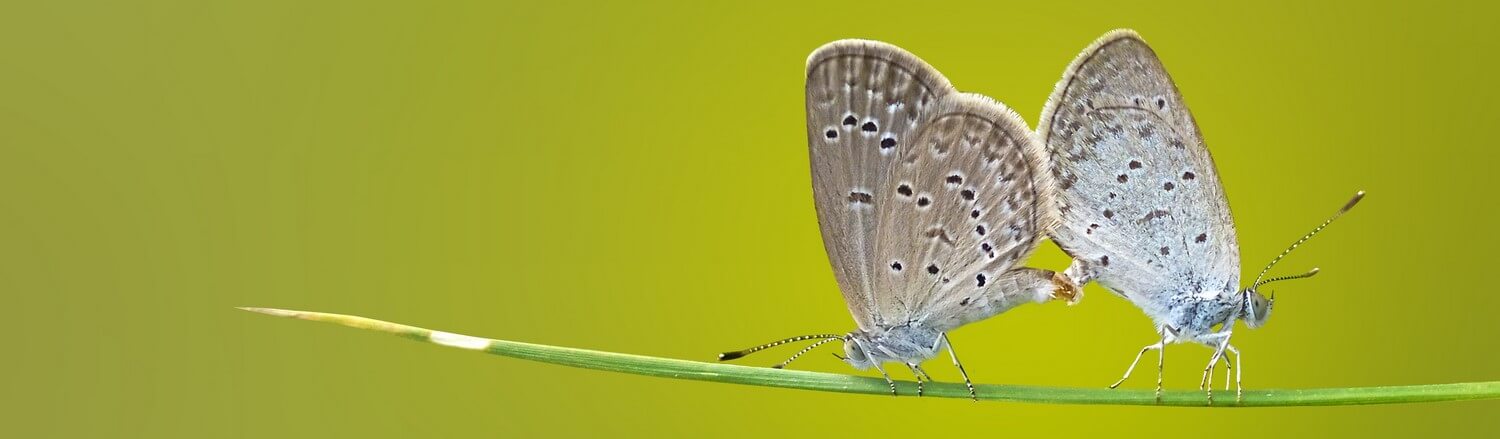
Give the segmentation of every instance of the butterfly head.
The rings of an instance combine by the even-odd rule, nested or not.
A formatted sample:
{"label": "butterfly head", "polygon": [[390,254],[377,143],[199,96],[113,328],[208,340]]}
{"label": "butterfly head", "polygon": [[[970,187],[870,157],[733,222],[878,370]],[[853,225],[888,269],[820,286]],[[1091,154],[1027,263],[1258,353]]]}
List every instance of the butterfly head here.
{"label": "butterfly head", "polygon": [[1247,290],[1242,293],[1242,303],[1239,312],[1238,318],[1243,321],[1251,328],[1258,328],[1265,324],[1274,306],[1274,291],[1269,298],[1255,290]]}
{"label": "butterfly head", "polygon": [[865,352],[864,346],[869,345],[867,337],[863,333],[857,332],[852,332],[844,338],[844,346],[845,355],[839,358],[854,368],[862,370],[869,368],[875,364],[871,359],[869,354]]}

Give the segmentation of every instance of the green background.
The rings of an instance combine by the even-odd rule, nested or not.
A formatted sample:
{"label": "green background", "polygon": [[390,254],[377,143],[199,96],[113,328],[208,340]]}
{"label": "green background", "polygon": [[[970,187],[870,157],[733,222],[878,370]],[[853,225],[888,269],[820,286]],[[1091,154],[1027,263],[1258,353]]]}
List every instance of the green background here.
{"label": "green background", "polygon": [[[830,2],[706,4],[572,3],[179,2],[9,2],[0,8],[0,280],[7,333],[0,412],[7,436],[281,437],[644,434],[671,436],[1070,435],[1261,437],[1268,435],[1493,435],[1495,401],[1372,407],[1224,410],[1058,406],[844,395],[645,378],[529,363],[236,311],[232,306],[267,306],[356,314],[480,336],[691,359],[798,333],[852,330],[820,242],[811,198],[802,101],[804,57],[823,42],[852,36],[890,41],[926,58],[963,90],[987,94],[1013,106],[1032,124],[1063,68],[1087,43],[1111,28],[1132,27],[1154,44],[1196,113],[1227,186],[1249,274],[1362,188],[1370,194],[1362,206],[1282,264],[1284,274],[1319,265],[1319,278],[1276,286],[1281,300],[1267,328],[1238,331],[1249,387],[1319,387],[1457,382],[1500,379],[1500,298],[1488,285],[1500,233],[1493,225],[1496,105],[1494,11],[1471,5],[1271,2],[1244,4]],[[951,335],[971,374],[979,382],[1102,387],[1118,377],[1138,347],[1154,340],[1147,318],[1118,297],[1091,286],[1083,304],[1027,306]],[[1168,386],[1192,389],[1208,349],[1179,345],[1168,350]],[[797,363],[799,369],[853,372],[821,351]],[[1060,270],[1067,259],[1048,243],[1029,265]],[[944,360],[927,367],[942,381],[957,378]],[[745,364],[774,364],[788,351],[744,359]]]}

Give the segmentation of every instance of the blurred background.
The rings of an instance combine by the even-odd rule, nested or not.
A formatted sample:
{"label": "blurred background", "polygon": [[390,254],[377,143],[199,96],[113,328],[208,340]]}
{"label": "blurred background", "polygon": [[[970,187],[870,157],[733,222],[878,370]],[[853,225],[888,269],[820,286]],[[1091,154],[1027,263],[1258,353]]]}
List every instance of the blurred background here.
{"label": "blurred background", "polygon": [[[1235,5],[1140,2],[800,2],[739,4],[547,2],[319,2],[10,2],[0,8],[0,280],[8,334],[0,419],[13,437],[398,437],[620,435],[696,436],[972,434],[1261,437],[1285,433],[1331,437],[1492,435],[1498,401],[1364,407],[1223,410],[1032,405],[834,394],[647,378],[537,364],[238,311],[233,306],[267,306],[354,314],[486,337],[709,361],[715,353],[795,334],[853,329],[820,243],[811,196],[802,101],[804,59],[813,48],[837,38],[874,38],[904,46],[943,71],[961,90],[988,94],[1014,107],[1032,124],[1067,63],[1092,40],[1114,27],[1137,28],[1157,49],[1195,112],[1227,186],[1248,275],[1362,189],[1370,195],[1354,212],[1280,265],[1285,274],[1321,266],[1322,276],[1275,286],[1280,300],[1267,328],[1237,331],[1248,388],[1291,388],[1460,382],[1500,379],[1500,296],[1487,287],[1497,248],[1494,126],[1499,115],[1493,11],[1471,4],[1253,2]],[[1080,306],[1034,305],[955,331],[951,337],[977,382],[1104,387],[1154,335],[1147,317],[1122,300],[1092,285]],[[1193,389],[1209,349],[1181,344],[1168,350],[1167,386]],[[795,367],[830,372],[854,372],[822,351]],[[1061,270],[1067,259],[1048,242],[1029,265]],[[774,365],[791,349],[744,359],[743,364]],[[927,367],[940,381],[958,378],[944,360]],[[1150,377],[1126,385],[1149,389]]]}

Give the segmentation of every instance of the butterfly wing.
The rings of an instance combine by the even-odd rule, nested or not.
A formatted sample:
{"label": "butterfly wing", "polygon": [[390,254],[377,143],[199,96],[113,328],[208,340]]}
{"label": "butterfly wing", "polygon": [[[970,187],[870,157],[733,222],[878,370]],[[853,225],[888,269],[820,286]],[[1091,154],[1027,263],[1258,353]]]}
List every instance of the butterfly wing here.
{"label": "butterfly wing", "polygon": [[908,52],[882,42],[847,40],[827,44],[809,59],[807,93],[808,127],[815,196],[824,243],[848,306],[862,329],[900,324],[950,312],[958,304],[980,303],[1002,276],[1034,250],[1046,224],[1037,203],[1050,195],[1047,173],[1039,171],[1044,158],[1020,117],[997,102],[981,96],[958,93],[940,73]]}
{"label": "butterfly wing", "polygon": [[[886,186],[877,190],[877,206],[881,220],[877,246],[877,303],[884,299],[881,311],[904,319],[896,323],[921,321],[945,330],[1004,311],[1026,301],[1024,288],[1017,288],[1010,271],[1034,251],[1048,226],[1039,203],[1050,201],[1051,187],[1041,154],[1025,122],[1011,110],[988,97],[958,92],[941,99],[930,121],[923,122],[914,141],[897,147]],[[893,268],[898,262],[904,266],[900,271]]]}
{"label": "butterfly wing", "polygon": [[1079,285],[1093,278],[1117,294],[1125,296],[1153,315],[1164,310],[1170,293],[1229,294],[1238,288],[1239,257],[1233,220],[1214,164],[1182,96],[1152,49],[1134,31],[1112,31],[1092,44],[1070,65],[1048,101],[1038,126],[1039,136],[1048,152],[1052,175],[1059,186],[1055,209],[1049,210],[1059,223],[1051,237],[1085,269]]}
{"label": "butterfly wing", "polygon": [[898,47],[874,41],[838,40],[820,48],[809,57],[807,68],[806,110],[814,195],[824,244],[846,304],[861,329],[870,329],[885,322],[876,312],[881,306],[876,295],[876,274],[881,262],[875,259],[880,216],[876,208],[877,189],[888,187],[896,146],[913,140],[919,124],[929,120],[938,100],[954,91],[947,79],[920,59]]}

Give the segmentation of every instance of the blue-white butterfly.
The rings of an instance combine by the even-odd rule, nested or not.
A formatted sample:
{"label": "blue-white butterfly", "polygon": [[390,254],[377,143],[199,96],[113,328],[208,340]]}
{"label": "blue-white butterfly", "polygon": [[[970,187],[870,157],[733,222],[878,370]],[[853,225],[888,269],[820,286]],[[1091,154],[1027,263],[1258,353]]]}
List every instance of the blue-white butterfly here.
{"label": "blue-white butterfly", "polygon": [[1265,323],[1275,301],[1261,295],[1257,289],[1270,282],[1316,275],[1316,268],[1304,274],[1266,279],[1265,274],[1275,263],[1361,200],[1361,191],[1334,216],[1279,255],[1247,287],[1240,289],[1240,262],[1234,224],[1217,172],[1192,116],[1175,85],[1152,49],[1134,31],[1116,30],[1098,39],[1071,63],[1047,103],[1038,126],[1039,137],[1048,152],[1050,171],[1059,188],[1052,212],[1058,225],[1050,236],[1074,259],[1065,274],[1080,286],[1092,280],[1135,304],[1154,320],[1160,340],[1143,348],[1116,387],[1126,379],[1147,350],[1159,350],[1157,396],[1161,390],[1160,372],[1166,343],[1197,342],[1215,349],[1199,387],[1207,389],[1214,365],[1228,352],[1234,354],[1237,389],[1241,371],[1238,350],[1229,343],[1235,320],[1244,320],[1252,329]]}

